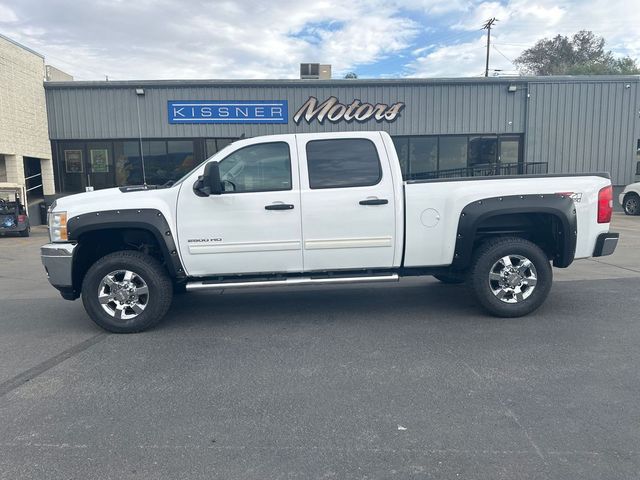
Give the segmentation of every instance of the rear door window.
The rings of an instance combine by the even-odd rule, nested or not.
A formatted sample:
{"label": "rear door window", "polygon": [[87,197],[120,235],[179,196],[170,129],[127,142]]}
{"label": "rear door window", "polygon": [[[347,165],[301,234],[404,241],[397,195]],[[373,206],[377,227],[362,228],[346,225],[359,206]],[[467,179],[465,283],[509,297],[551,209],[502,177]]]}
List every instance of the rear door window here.
{"label": "rear door window", "polygon": [[333,139],[329,140],[316,140],[308,142],[306,146],[307,161],[309,178],[309,184],[311,189],[357,187],[377,185],[382,177],[382,169],[376,148],[373,142],[367,139]]}

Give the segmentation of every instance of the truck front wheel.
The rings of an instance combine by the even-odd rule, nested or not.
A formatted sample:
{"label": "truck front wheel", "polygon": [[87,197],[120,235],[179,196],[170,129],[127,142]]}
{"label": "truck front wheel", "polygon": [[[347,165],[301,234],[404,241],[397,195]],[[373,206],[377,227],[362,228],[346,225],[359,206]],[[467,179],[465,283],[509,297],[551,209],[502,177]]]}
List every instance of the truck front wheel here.
{"label": "truck front wheel", "polygon": [[481,246],[475,254],[470,276],[471,287],[478,301],[489,313],[501,317],[519,317],[533,312],[544,302],[551,288],[553,273],[547,254],[535,244],[519,237],[502,237],[487,242]]}
{"label": "truck front wheel", "polygon": [[105,256],[92,265],[85,275],[82,286],[82,299],[85,309],[93,321],[101,327],[113,333],[133,333],[145,330],[158,323],[170,307],[173,291],[172,283],[166,271],[155,258],[137,251],[118,251]]}

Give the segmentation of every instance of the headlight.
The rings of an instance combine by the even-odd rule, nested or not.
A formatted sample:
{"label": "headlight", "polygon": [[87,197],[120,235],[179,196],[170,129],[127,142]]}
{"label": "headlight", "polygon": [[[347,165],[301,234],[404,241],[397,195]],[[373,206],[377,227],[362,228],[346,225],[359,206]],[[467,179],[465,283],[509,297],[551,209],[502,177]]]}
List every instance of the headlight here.
{"label": "headlight", "polygon": [[49,231],[50,241],[55,242],[60,242],[68,240],[67,231],[67,212],[62,211],[58,212],[50,212],[49,217]]}

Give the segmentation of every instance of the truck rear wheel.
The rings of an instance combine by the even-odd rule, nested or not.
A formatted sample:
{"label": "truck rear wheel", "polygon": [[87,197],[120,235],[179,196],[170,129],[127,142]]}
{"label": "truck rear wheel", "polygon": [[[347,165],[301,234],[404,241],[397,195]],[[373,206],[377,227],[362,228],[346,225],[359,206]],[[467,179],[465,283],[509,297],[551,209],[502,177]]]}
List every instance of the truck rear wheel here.
{"label": "truck rear wheel", "polygon": [[503,237],[489,241],[480,247],[474,256],[470,277],[470,285],[477,300],[489,313],[501,317],[519,317],[533,312],[546,300],[551,287],[553,274],[552,268],[545,252],[532,242],[518,237]]}
{"label": "truck rear wheel", "polygon": [[93,321],[104,329],[114,333],[132,333],[144,331],[158,323],[170,307],[173,291],[172,283],[166,271],[155,258],[137,251],[118,251],[105,256],[92,265],[86,273],[82,286],[82,298],[85,309]]}

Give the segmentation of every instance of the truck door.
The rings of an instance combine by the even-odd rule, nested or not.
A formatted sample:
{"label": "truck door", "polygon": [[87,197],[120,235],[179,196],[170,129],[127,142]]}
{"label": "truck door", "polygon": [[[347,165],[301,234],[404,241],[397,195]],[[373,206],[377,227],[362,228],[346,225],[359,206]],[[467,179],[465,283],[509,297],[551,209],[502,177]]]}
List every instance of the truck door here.
{"label": "truck door", "polygon": [[343,138],[313,139],[313,135],[297,135],[302,201],[303,258],[305,271],[393,267],[396,230],[394,184],[382,139],[378,134],[356,139],[353,135]]}
{"label": "truck door", "polygon": [[177,219],[179,243],[183,261],[189,276],[199,276],[246,273],[287,272],[302,271],[300,195],[294,136],[289,136],[266,143],[243,144],[220,160],[220,175],[224,191],[221,195],[199,196],[193,191],[193,180],[188,180],[182,185],[177,204]]}

